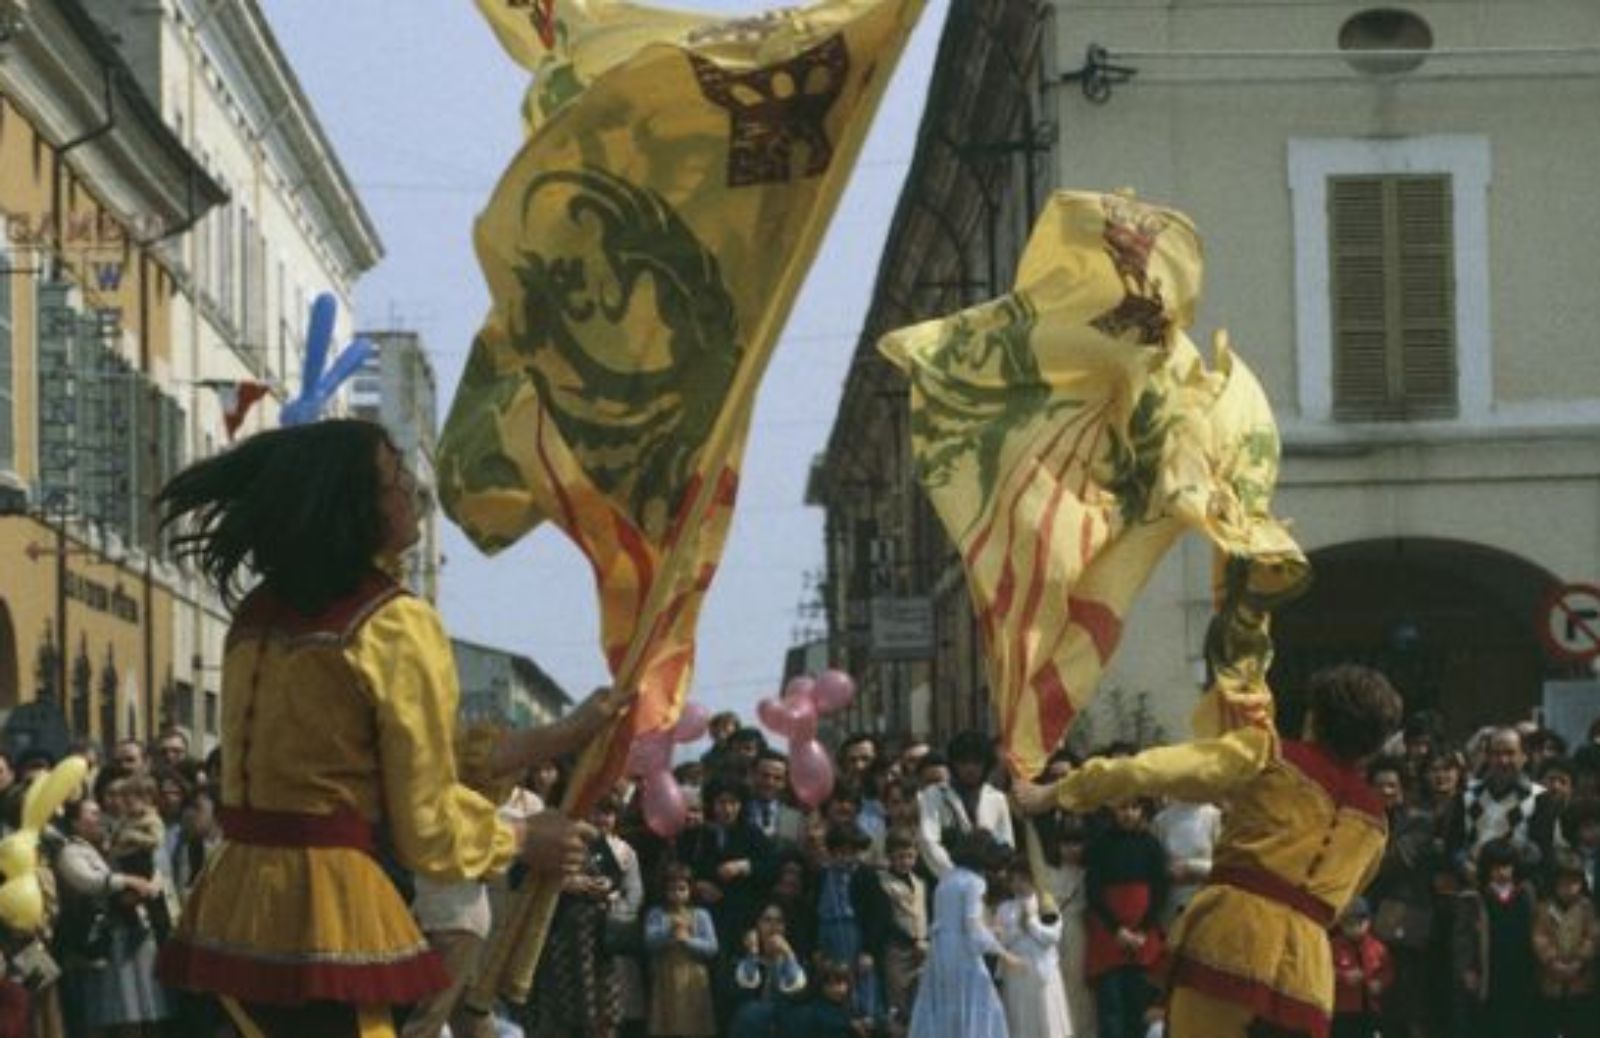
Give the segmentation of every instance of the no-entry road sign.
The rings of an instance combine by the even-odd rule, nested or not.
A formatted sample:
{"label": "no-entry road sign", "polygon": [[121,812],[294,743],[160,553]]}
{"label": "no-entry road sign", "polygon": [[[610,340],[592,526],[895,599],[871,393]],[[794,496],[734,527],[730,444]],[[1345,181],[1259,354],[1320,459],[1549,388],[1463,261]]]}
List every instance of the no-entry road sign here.
{"label": "no-entry road sign", "polygon": [[1555,589],[1546,599],[1539,632],[1547,648],[1558,657],[1575,662],[1584,662],[1600,657],[1600,586],[1588,584],[1569,584]]}

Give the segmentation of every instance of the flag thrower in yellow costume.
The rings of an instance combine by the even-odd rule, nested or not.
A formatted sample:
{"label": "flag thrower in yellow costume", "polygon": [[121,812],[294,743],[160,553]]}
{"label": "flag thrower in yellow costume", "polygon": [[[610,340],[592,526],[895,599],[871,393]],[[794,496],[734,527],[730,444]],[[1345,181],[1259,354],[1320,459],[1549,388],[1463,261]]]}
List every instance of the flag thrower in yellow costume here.
{"label": "flag thrower in yellow costume", "polygon": [[1088,702],[1118,644],[1128,608],[1167,549],[1188,529],[1204,533],[1227,559],[1227,589],[1206,651],[1230,705],[1258,705],[1266,699],[1266,610],[1301,587],[1308,573],[1305,558],[1269,509],[1279,458],[1279,441],[1270,407],[1257,381],[1219,332],[1209,367],[1186,335],[1199,299],[1202,254],[1194,227],[1184,215],[1121,195],[1061,192],[1047,202],[1021,260],[1013,292],[995,301],[886,335],[879,348],[910,377],[913,445],[921,481],[961,554],[985,646],[1003,753],[1017,776],[1035,777]]}
{"label": "flag thrower in yellow costume", "polygon": [[[568,533],[593,564],[600,601],[603,650],[618,688],[638,689],[634,710],[581,757],[564,808],[582,813],[619,778],[633,734],[669,727],[681,709],[690,680],[696,619],[728,531],[757,383],[844,187],[880,97],[921,8],[921,0],[837,0],[735,20],[593,0],[480,0],[479,4],[512,56],[536,74],[524,111],[529,135],[479,221],[475,241],[493,299],[444,430],[438,465],[446,511],[486,552],[503,548],[548,518]],[[492,949],[477,1003],[497,993],[520,1002],[527,994],[557,891],[542,885],[520,904]]]}

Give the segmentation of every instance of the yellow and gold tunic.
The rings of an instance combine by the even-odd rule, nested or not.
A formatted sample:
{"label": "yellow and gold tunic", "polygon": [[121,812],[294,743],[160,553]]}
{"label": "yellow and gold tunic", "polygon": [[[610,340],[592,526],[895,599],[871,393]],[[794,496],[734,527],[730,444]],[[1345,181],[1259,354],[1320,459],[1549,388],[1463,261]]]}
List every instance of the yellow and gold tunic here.
{"label": "yellow and gold tunic", "polygon": [[512,860],[515,839],[489,800],[458,782],[454,721],[459,693],[450,645],[435,610],[376,572],[356,592],[313,617],[303,616],[263,589],[244,602],[229,633],[223,678],[221,818],[227,840],[197,882],[176,932],[162,954],[161,979],[173,986],[210,991],[247,1002],[286,1005],[322,1000],[371,1005],[413,1003],[450,983],[376,856],[381,845],[404,868],[436,880],[461,880],[498,872]]}
{"label": "yellow and gold tunic", "polygon": [[1224,806],[1223,827],[1215,849],[1212,877],[1178,919],[1170,940],[1170,984],[1247,1008],[1250,1015],[1295,1033],[1326,1034],[1333,1006],[1333,971],[1326,929],[1370,879],[1381,858],[1387,831],[1383,808],[1358,767],[1339,760],[1315,743],[1281,741],[1270,728],[1242,727],[1215,738],[1154,749],[1130,758],[1092,760],[1056,785],[1057,800],[1066,809],[1080,811],[1136,796],[1165,795],[1188,801],[1213,801]]}

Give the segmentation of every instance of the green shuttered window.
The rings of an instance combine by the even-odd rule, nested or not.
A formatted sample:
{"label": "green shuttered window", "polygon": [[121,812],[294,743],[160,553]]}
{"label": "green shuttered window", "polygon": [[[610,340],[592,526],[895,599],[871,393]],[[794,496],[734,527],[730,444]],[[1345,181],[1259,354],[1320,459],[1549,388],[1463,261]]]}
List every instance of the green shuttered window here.
{"label": "green shuttered window", "polygon": [[1452,232],[1452,187],[1449,175],[1332,176],[1328,182],[1334,416],[1342,421],[1448,419],[1457,415],[1455,280]]}

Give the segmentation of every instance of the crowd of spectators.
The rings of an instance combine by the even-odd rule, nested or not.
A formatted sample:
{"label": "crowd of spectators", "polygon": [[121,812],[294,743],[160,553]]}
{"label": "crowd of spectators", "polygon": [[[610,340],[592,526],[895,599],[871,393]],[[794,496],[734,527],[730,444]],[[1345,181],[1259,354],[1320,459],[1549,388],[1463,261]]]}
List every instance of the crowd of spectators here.
{"label": "crowd of spectators", "polygon": [[[711,749],[675,769],[691,805],[687,828],[669,840],[650,833],[625,785],[591,812],[596,835],[587,868],[566,881],[528,1004],[485,1016],[460,998],[518,875],[469,891],[399,875],[423,928],[463,983],[404,1022],[403,1035],[478,1038],[520,1029],[532,1038],[627,1038],[730,1035],[734,1038],[1041,1038],[1141,1036],[1160,1029],[1163,935],[1207,877],[1226,805],[1129,801],[1093,817],[1052,814],[1036,821],[1037,859],[1023,854],[990,739],[968,732],[937,748],[920,739],[851,734],[836,746],[837,786],[825,804],[806,810],[791,798],[787,759],[731,713],[713,718]],[[1366,893],[1330,931],[1336,974],[1335,1037],[1598,1036],[1596,894],[1600,848],[1600,721],[1581,747],[1531,725],[1486,729],[1456,748],[1422,716],[1368,772],[1388,811],[1389,844]],[[5,934],[6,976],[0,983],[0,1038],[223,1034],[217,1008],[158,985],[154,957],[221,834],[216,822],[217,757],[199,760],[179,729],[149,744],[124,740],[104,763],[91,745],[88,790],[65,809],[44,845],[50,865],[50,928],[41,941]],[[53,762],[34,753],[0,758],[0,826],[16,825],[24,786]],[[565,770],[549,764],[531,771],[502,811],[523,818],[560,799]],[[1050,765],[1056,775],[1079,763],[1064,751]]]}

